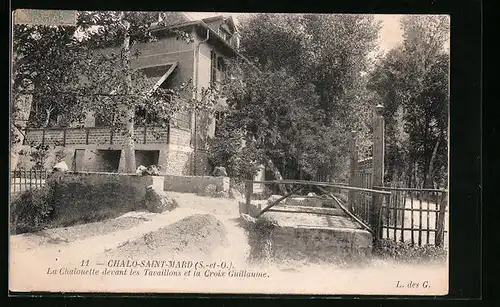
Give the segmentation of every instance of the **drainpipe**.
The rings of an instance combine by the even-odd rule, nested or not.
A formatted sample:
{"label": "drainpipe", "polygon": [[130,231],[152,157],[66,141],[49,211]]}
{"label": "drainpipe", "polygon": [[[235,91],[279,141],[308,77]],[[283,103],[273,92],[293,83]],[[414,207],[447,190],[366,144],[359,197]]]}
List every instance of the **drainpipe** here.
{"label": "drainpipe", "polygon": [[[195,64],[193,66],[193,77],[194,83],[193,81],[194,86],[193,99],[197,100],[198,82],[198,73],[199,55],[200,45],[208,41],[209,37],[209,29],[207,29],[206,35],[205,39],[197,43],[196,47],[194,49],[194,60]],[[193,174],[196,174],[196,167],[197,145],[197,116],[196,109],[194,109],[194,142],[191,147],[194,149],[193,154]]]}

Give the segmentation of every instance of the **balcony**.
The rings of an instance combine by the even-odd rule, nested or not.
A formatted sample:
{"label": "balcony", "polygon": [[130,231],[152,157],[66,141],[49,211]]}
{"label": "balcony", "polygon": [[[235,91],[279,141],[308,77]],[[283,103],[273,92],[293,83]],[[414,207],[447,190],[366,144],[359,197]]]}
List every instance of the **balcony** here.
{"label": "balcony", "polygon": [[[24,145],[36,145],[40,144],[57,146],[78,145],[90,145],[123,144],[125,137],[123,133],[113,132],[110,128],[102,127],[88,127],[84,128],[41,128],[27,129],[24,141]],[[136,127],[134,134],[136,143],[143,144],[168,144],[170,140],[170,128],[150,127]]]}

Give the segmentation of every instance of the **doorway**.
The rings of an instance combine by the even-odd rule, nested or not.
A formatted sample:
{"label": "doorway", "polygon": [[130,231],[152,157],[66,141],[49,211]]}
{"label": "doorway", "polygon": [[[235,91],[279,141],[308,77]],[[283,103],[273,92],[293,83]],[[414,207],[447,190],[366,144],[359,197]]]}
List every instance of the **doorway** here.
{"label": "doorway", "polygon": [[118,172],[121,153],[121,150],[98,150],[97,153],[98,158],[97,159],[98,161],[97,166],[100,172]]}
{"label": "doorway", "polygon": [[137,168],[141,165],[148,167],[152,165],[158,165],[159,157],[159,150],[137,150],[135,151],[136,163]]}

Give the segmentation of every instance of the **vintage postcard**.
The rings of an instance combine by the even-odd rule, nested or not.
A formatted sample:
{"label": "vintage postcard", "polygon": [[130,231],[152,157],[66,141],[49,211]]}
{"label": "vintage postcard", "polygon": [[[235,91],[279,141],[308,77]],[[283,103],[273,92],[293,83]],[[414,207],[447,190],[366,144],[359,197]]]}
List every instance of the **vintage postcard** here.
{"label": "vintage postcard", "polygon": [[86,11],[20,10],[12,12],[10,185],[9,289],[14,292],[65,292],[361,295],[414,295],[431,296],[448,294],[448,213],[450,18],[446,15],[408,15]]}

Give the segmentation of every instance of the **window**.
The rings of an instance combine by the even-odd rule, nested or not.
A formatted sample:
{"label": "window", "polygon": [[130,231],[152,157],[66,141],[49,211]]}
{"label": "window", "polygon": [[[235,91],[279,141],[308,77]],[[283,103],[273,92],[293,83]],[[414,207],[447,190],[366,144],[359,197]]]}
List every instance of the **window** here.
{"label": "window", "polygon": [[217,61],[217,57],[216,53],[212,50],[211,51],[211,66],[210,79],[210,83],[212,87],[215,83],[217,79],[216,72],[217,74],[217,65],[216,67]]}
{"label": "window", "polygon": [[222,57],[218,57],[217,60],[217,70],[221,72],[226,71],[226,65],[224,59]]}
{"label": "window", "polygon": [[177,62],[173,62],[175,63],[170,63],[163,65],[151,67],[142,68],[140,70],[146,79],[148,86],[150,85],[154,91],[158,87],[166,88],[167,80],[171,75],[177,66]]}
{"label": "window", "polygon": [[215,136],[218,136],[220,133],[220,129],[221,123],[225,115],[224,113],[220,111],[216,111],[215,114],[215,133],[214,131]]}
{"label": "window", "polygon": [[220,27],[219,28],[218,34],[226,41],[229,41],[231,36],[227,31],[228,30],[225,30],[222,26]]}
{"label": "window", "polygon": [[[143,90],[149,90],[154,93],[158,88],[167,89],[172,87],[173,80],[171,76],[173,72],[177,66],[177,62],[174,62],[163,65],[143,68],[139,70],[147,80],[146,86],[151,88],[140,89]],[[168,124],[168,120],[159,117],[153,114],[147,110],[143,107],[136,107],[136,119],[137,123],[145,125],[154,124]]]}
{"label": "window", "polygon": [[220,82],[222,82],[225,76],[226,66],[225,62],[223,57],[217,56],[217,54],[213,51],[211,51],[211,67],[210,82],[211,86],[215,86],[216,87],[218,86]]}
{"label": "window", "polygon": [[121,155],[121,150],[97,150],[96,157],[97,170],[103,172],[118,172],[120,159]]}
{"label": "window", "polygon": [[159,150],[135,150],[136,165],[137,167],[141,165],[148,167],[154,165],[158,165],[159,157]]}

